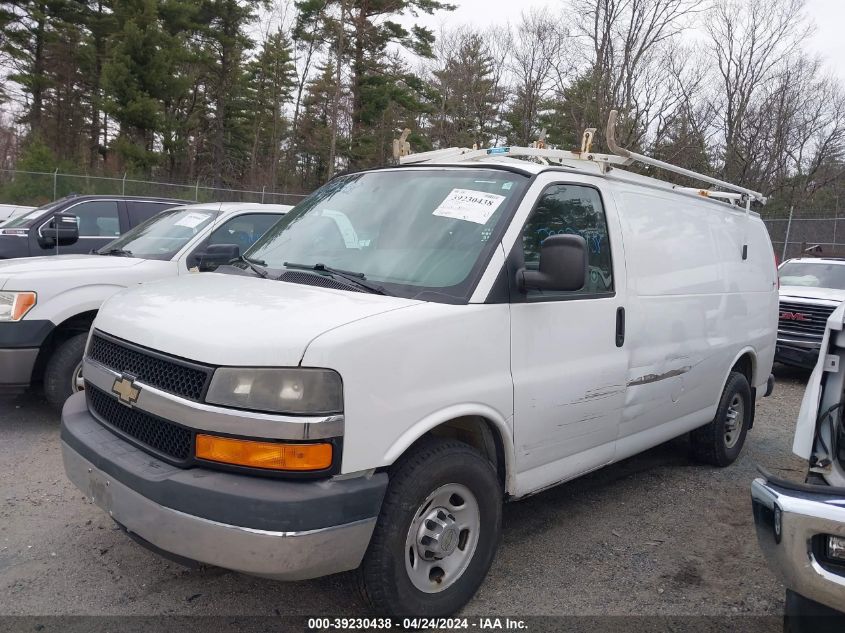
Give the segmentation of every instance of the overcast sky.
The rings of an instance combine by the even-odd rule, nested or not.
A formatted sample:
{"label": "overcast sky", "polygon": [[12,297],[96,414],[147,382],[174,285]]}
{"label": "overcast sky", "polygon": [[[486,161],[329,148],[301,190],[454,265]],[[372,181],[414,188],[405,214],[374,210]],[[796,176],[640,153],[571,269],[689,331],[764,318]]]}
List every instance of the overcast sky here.
{"label": "overcast sky", "polygon": [[[481,27],[518,20],[521,12],[536,7],[547,7],[556,10],[562,5],[562,0],[448,0],[458,7],[452,14],[440,13],[433,17],[426,16],[423,20],[431,27],[436,29],[443,25],[466,23]],[[807,13],[816,26],[816,33],[807,43],[808,51],[822,55],[827,61],[828,67],[836,71],[845,82],[845,6],[845,0],[807,0]]]}

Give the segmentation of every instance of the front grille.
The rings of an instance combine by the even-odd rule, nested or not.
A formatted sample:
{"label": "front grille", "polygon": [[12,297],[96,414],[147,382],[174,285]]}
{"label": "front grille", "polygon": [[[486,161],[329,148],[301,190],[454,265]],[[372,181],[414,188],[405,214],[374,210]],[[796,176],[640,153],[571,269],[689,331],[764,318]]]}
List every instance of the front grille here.
{"label": "front grille", "polygon": [[162,455],[178,462],[183,462],[191,458],[192,434],[189,430],[157,417],[123,405],[115,398],[88,383],[86,389],[89,406],[93,413],[108,425],[145,446]]}
{"label": "front grille", "polygon": [[140,382],[173,394],[192,400],[199,401],[202,397],[211,374],[211,369],[189,364],[175,360],[169,360],[145,351],[119,343],[94,333],[88,353],[89,358],[117,372],[130,375]]}
{"label": "front grille", "polygon": [[779,309],[779,320],[778,327],[779,331],[811,338],[821,339],[825,331],[827,319],[834,310],[836,306],[816,305],[781,301]]}

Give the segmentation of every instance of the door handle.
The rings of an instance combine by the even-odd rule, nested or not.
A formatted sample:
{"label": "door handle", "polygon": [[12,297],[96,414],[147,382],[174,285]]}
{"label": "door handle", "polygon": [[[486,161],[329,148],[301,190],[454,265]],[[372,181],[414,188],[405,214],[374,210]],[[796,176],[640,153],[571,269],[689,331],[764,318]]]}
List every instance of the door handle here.
{"label": "door handle", "polygon": [[623,347],[625,340],[625,311],[624,307],[618,307],[616,313],[616,347]]}

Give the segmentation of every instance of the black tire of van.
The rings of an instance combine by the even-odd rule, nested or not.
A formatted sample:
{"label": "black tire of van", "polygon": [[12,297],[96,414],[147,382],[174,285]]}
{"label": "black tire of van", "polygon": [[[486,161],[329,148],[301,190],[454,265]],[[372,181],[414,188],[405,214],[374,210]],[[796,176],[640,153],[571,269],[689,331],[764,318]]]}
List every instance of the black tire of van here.
{"label": "black tire of van", "polygon": [[[396,617],[444,617],[455,613],[471,600],[483,582],[494,559],[500,541],[503,492],[493,465],[471,446],[456,440],[426,439],[390,469],[390,481],[370,544],[357,574],[358,587],[365,601],[378,615]],[[468,554],[469,561],[464,568],[446,588],[433,593],[427,593],[416,587],[406,567],[406,558],[421,564],[426,563],[414,546],[413,553],[405,548],[410,538],[417,544],[418,536],[412,534],[412,526],[430,525],[425,518],[438,507],[433,500],[422,506],[433,494],[452,487],[469,489],[474,500],[463,501],[465,505],[476,501],[479,518],[475,549]],[[458,532],[458,544],[447,556],[454,555],[464,537],[462,532]]]}
{"label": "black tire of van", "polygon": [[[742,450],[752,418],[753,399],[747,378],[739,372],[731,372],[725,386],[713,421],[702,427],[691,432],[690,438],[693,457],[697,461],[719,467],[726,467],[734,462]],[[738,430],[739,436],[733,444],[729,447],[726,436],[729,422],[729,414],[736,397],[742,401],[741,429]]]}
{"label": "black tire of van", "polygon": [[43,386],[46,399],[54,408],[60,411],[68,397],[78,390],[74,387],[75,374],[83,358],[85,345],[88,337],[87,332],[70,337],[59,345],[47,362],[44,374]]}
{"label": "black tire of van", "polygon": [[804,597],[788,589],[786,589],[783,625],[784,633],[841,633],[845,628],[845,613],[843,613]]}

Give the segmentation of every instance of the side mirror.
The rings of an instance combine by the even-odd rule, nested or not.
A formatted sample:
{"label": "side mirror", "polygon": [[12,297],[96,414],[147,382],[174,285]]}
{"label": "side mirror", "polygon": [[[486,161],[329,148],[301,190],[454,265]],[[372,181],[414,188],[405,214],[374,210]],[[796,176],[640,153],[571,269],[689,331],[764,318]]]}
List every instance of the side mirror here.
{"label": "side mirror", "polygon": [[232,260],[237,259],[240,255],[240,250],[239,246],[232,244],[216,244],[207,246],[205,250],[196,254],[197,266],[200,272],[210,272],[215,270],[221,265],[226,264]]}
{"label": "side mirror", "polygon": [[39,245],[45,248],[50,248],[56,246],[69,246],[75,244],[79,238],[78,217],[72,214],[56,213],[52,218],[46,227],[42,228],[39,234],[38,239]]}
{"label": "side mirror", "polygon": [[539,267],[537,271],[522,269],[517,272],[517,281],[520,291],[525,292],[529,289],[556,291],[577,291],[582,289],[586,283],[588,268],[588,251],[585,239],[578,235],[562,234],[548,237],[541,244]]}

